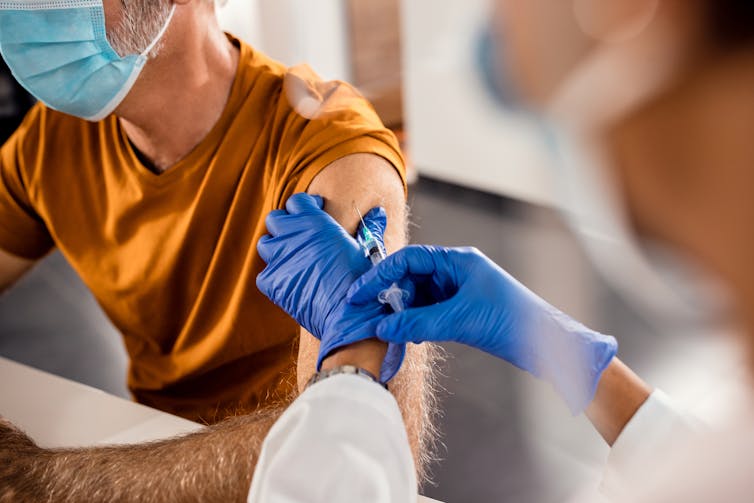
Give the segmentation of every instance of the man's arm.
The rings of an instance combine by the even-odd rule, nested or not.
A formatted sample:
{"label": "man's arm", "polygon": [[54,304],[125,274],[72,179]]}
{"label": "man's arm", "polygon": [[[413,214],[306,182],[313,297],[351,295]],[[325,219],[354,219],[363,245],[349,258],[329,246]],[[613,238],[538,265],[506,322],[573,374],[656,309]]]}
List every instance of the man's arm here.
{"label": "man's arm", "polygon": [[245,501],[260,448],[266,433],[279,415],[280,411],[268,411],[227,420],[200,432],[179,438],[141,445],[82,449],[62,449],[48,450],[37,447],[25,434],[0,420],[0,502],[56,501],[64,503],[130,501],[152,502]]}
{"label": "man's arm", "polygon": [[33,266],[34,261],[21,258],[0,250],[0,294],[6,290],[27,271]]}
{"label": "man's arm", "polygon": [[[354,235],[360,221],[354,206],[364,215],[375,206],[384,206],[388,219],[388,227],[385,236],[385,244],[388,252],[393,252],[406,245],[408,217],[403,184],[394,167],[381,157],[369,154],[357,154],[343,158],[324,169],[313,181],[308,189],[309,193],[322,196],[325,201],[324,209],[348,231]],[[434,394],[434,375],[433,368],[437,350],[433,345],[409,345],[402,369],[390,383],[390,387],[400,407],[405,423],[420,482],[425,478],[427,466],[432,459],[432,452],[436,435],[434,428],[434,416],[436,409]],[[315,370],[319,346],[319,341],[302,329],[298,368],[298,382],[300,391]],[[388,345],[376,340],[369,340],[357,345],[362,358],[365,352],[371,352],[374,358],[381,363]]]}

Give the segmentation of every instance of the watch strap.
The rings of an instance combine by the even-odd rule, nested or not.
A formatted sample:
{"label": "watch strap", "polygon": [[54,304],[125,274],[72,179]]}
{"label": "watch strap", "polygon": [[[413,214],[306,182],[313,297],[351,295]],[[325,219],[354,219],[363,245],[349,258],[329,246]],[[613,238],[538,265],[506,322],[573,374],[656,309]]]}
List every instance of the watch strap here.
{"label": "watch strap", "polygon": [[314,384],[336,375],[357,375],[369,380],[387,389],[387,384],[383,384],[374,374],[362,368],[351,365],[345,365],[326,370],[321,370],[317,372],[311,377],[306,386],[307,389]]}

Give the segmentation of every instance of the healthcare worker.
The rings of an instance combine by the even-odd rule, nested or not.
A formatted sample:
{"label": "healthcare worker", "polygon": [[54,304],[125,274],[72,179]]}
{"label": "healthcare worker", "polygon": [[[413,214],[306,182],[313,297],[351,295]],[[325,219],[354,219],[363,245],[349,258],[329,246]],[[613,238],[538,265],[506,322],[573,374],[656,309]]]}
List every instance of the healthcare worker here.
{"label": "healthcare worker", "polygon": [[[559,156],[558,169],[572,202],[568,212],[577,234],[593,236],[587,249],[610,279],[639,306],[651,306],[675,318],[700,323],[724,314],[744,333],[742,348],[754,363],[754,240],[750,237],[754,215],[754,154],[750,141],[754,110],[754,8],[750,2],[733,0],[634,0],[554,2],[499,0],[490,43],[483,52],[489,79],[506,106],[526,104],[544,118],[543,131]],[[293,196],[285,210],[267,218],[270,235],[260,240],[259,251],[268,266],[258,279],[258,287],[304,326],[322,335],[320,370],[307,389],[269,432],[248,501],[320,501],[320,489],[338,487],[339,501],[414,501],[411,464],[397,410],[374,373],[375,363],[354,355],[338,358],[338,349],[369,333],[392,344],[452,341],[478,348],[550,382],[575,414],[584,411],[612,448],[603,485],[605,495],[616,501],[750,501],[754,488],[750,471],[754,457],[754,419],[747,413],[731,432],[703,435],[700,425],[675,407],[661,391],[653,390],[617,359],[617,340],[589,329],[548,304],[476,250],[414,245],[399,251],[351,285],[346,305],[321,296],[329,283],[345,277],[358,248],[354,239],[321,211],[322,199],[302,194]],[[409,309],[393,314],[378,302],[379,293],[396,283],[410,290]],[[663,263],[695,264],[671,275],[661,275]],[[648,243],[663,246],[666,262],[660,262]],[[367,226],[380,225],[378,209],[368,215]],[[710,284],[722,286],[726,297],[713,296]],[[304,448],[317,453],[307,458],[292,455]]]}

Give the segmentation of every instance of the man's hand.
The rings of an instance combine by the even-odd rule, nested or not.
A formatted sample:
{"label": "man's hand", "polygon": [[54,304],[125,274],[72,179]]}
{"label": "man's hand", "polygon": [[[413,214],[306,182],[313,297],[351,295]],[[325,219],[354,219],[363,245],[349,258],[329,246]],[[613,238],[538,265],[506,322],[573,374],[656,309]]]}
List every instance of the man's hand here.
{"label": "man's hand", "polygon": [[[325,357],[344,346],[375,337],[375,326],[384,310],[381,305],[366,309],[357,309],[347,305],[346,294],[353,281],[370,268],[371,264],[357,242],[330,215],[323,211],[324,201],[320,197],[297,193],[289,199],[284,210],[276,210],[269,215],[266,222],[270,234],[261,238],[258,244],[259,255],[268,265],[257,279],[257,285],[261,291],[302,325],[321,340],[318,368]],[[389,381],[397,372],[403,359],[406,345],[390,345],[380,375],[383,382]],[[376,207],[365,215],[365,224],[378,236],[383,236],[387,224],[384,210]]]}

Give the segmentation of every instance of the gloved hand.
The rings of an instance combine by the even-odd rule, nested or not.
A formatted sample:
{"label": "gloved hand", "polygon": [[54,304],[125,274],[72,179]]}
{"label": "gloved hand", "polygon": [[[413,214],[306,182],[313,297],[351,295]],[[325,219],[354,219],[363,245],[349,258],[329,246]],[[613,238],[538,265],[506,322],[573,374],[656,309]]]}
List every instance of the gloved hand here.
{"label": "gloved hand", "polygon": [[[258,253],[268,265],[257,278],[258,289],[290,315],[301,325],[321,341],[320,352],[317,365],[319,371],[323,359],[338,348],[374,337],[377,324],[386,311],[382,305],[358,307],[347,305],[346,296],[350,284],[373,266],[355,239],[323,209],[323,198],[302,193],[293,195],[286,203],[286,210],[275,210],[268,215],[266,222],[269,235],[263,236],[258,243]],[[405,352],[405,344],[390,344],[380,375],[382,382],[388,382],[401,366]],[[375,236],[383,236],[388,222],[383,208],[374,208],[364,216],[364,221]]]}
{"label": "gloved hand", "polygon": [[416,289],[412,307],[401,313],[386,316],[377,325],[377,336],[382,340],[396,343],[434,341],[454,341],[483,350],[552,383],[574,414],[583,411],[593,398],[600,376],[617,352],[617,342],[613,337],[602,335],[573,320],[537,296],[481,253],[474,249],[453,249],[424,246],[412,246],[399,251],[368,272],[349,289],[349,303],[359,306],[375,305],[378,293],[394,282],[412,281]]}

